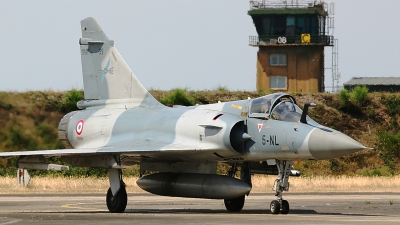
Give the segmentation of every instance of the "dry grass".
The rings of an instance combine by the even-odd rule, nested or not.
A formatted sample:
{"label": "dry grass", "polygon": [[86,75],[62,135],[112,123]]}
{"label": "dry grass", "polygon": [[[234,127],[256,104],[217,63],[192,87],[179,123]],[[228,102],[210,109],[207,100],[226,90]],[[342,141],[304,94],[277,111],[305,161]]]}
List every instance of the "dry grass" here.
{"label": "dry grass", "polygon": [[[392,177],[351,177],[342,176],[338,177],[294,177],[290,179],[290,193],[319,192],[400,192],[400,176]],[[16,178],[12,177],[0,177],[0,194],[76,194],[81,193],[85,194],[96,193],[106,193],[109,186],[108,178],[84,178],[42,177],[33,177],[28,187],[22,187],[16,184]],[[276,176],[253,176],[253,188],[252,193],[272,193],[272,186]],[[124,180],[127,186],[128,193],[146,193],[136,185],[136,177],[125,177]]]}
{"label": "dry grass", "polygon": [[[86,193],[88,194],[93,193],[105,193],[109,187],[109,183],[108,178],[95,178],[89,177],[90,178],[63,177],[33,177],[27,187],[23,187],[17,184],[17,181],[15,177],[0,177],[0,194],[43,194],[47,193],[58,194],[56,193],[63,194]],[[124,180],[127,185],[127,191],[130,193],[146,193],[139,188],[136,184],[137,178],[133,177],[125,177]]]}
{"label": "dry grass", "polygon": [[[290,178],[290,192],[299,193],[310,192],[314,193],[315,192],[400,192],[400,176],[390,177],[356,177],[339,176],[335,177],[294,177]],[[256,176],[253,180],[253,188],[252,192],[257,193],[262,193],[268,191],[272,191],[272,185],[276,177],[274,176]]]}

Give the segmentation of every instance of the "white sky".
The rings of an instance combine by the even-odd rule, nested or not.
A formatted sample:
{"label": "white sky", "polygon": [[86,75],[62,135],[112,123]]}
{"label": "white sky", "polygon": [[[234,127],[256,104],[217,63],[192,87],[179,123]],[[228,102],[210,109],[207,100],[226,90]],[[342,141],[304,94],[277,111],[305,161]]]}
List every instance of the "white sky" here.
{"label": "white sky", "polygon": [[[115,45],[138,78],[146,88],[168,90],[172,88],[185,87],[194,90],[214,89],[220,86],[225,86],[231,90],[255,90],[256,59],[258,48],[248,46],[249,35],[257,34],[251,18],[247,13],[249,6],[249,0],[176,0],[164,1],[158,0],[106,1],[102,0],[90,1],[77,0],[69,1],[53,0],[27,1],[1,1],[0,14],[0,43],[2,44],[0,84],[0,91],[53,90],[68,90],[72,88],[82,88],[81,61],[78,41],[81,36],[80,21],[89,16],[96,18],[110,39],[115,40]],[[332,0],[335,4],[335,27],[334,36],[339,39],[339,69],[341,76],[340,85],[355,76],[400,76],[398,65],[400,64],[400,0]],[[331,74],[327,72],[325,86],[331,86]],[[331,48],[326,47],[326,56],[330,54]],[[330,58],[325,67],[330,64]]]}

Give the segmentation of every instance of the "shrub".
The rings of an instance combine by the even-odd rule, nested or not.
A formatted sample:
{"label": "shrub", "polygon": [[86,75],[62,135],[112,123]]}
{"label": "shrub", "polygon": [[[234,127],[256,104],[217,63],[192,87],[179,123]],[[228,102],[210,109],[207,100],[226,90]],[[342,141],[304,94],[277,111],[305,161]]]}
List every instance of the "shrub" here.
{"label": "shrub", "polygon": [[13,107],[14,106],[10,103],[6,103],[5,106],[6,111],[7,110],[11,110]]}
{"label": "shrub", "polygon": [[378,140],[376,144],[376,148],[381,151],[379,153],[380,158],[384,161],[385,164],[389,169],[391,173],[394,173],[396,162],[398,161],[400,138],[400,133],[395,134],[391,133],[381,132],[377,134],[378,138]]}
{"label": "shrub", "polygon": [[345,89],[342,89],[339,93],[339,97],[341,101],[344,106],[362,106],[368,99],[368,88],[365,86],[357,86],[350,92]]}
{"label": "shrub", "polygon": [[339,97],[342,103],[342,104],[347,105],[350,101],[350,94],[346,89],[342,89],[339,93]]}
{"label": "shrub", "polygon": [[17,157],[10,157],[12,158],[5,159],[1,159],[0,162],[0,176],[15,176],[17,171],[17,168],[15,167],[16,163]]}
{"label": "shrub", "polygon": [[52,125],[45,123],[41,123],[36,126],[36,135],[37,135],[43,140],[39,146],[38,144],[38,149],[61,149],[65,148],[61,143],[58,137],[57,127],[55,127]]}
{"label": "shrub", "polygon": [[389,114],[393,116],[396,115],[400,114],[400,100],[397,96],[393,94],[388,98],[382,97],[382,103],[387,107]]}
{"label": "shrub", "polygon": [[382,167],[380,168],[376,168],[372,169],[364,168],[359,171],[359,175],[360,174],[363,176],[371,177],[384,176],[390,176],[391,174],[391,173],[388,168],[389,167]]}
{"label": "shrub", "polygon": [[330,169],[333,174],[339,174],[343,173],[345,169],[344,167],[344,163],[336,159],[332,159],[327,161],[329,162],[328,167]]}
{"label": "shrub", "polygon": [[360,106],[364,104],[367,101],[368,97],[368,87],[364,86],[357,86],[352,90],[351,94],[351,98],[355,103],[356,104]]}
{"label": "shrub", "polygon": [[50,142],[54,140],[57,140],[58,136],[58,134],[54,131],[56,131],[54,127],[45,123],[42,123],[36,127],[36,134],[42,138],[46,143]]}
{"label": "shrub", "polygon": [[165,105],[171,106],[176,105],[190,106],[194,105],[194,99],[186,95],[186,89],[182,89],[176,88],[178,89],[173,89],[170,94],[165,97],[160,99],[160,102]]}
{"label": "shrub", "polygon": [[375,114],[377,114],[375,112],[375,108],[373,107],[368,107],[367,110],[367,116],[370,118],[375,118]]}
{"label": "shrub", "polygon": [[9,129],[8,139],[5,143],[5,147],[10,148],[8,149],[23,150],[36,150],[38,146],[38,144],[36,140],[29,136],[24,135],[24,129],[18,124],[11,126]]}
{"label": "shrub", "polygon": [[218,85],[216,89],[216,91],[223,92],[229,92],[229,90],[227,86],[225,85],[226,86]]}
{"label": "shrub", "polygon": [[73,89],[67,92],[63,95],[63,99],[60,107],[60,111],[65,113],[73,111],[78,110],[77,106],[77,102],[84,99],[83,92],[83,91]]}

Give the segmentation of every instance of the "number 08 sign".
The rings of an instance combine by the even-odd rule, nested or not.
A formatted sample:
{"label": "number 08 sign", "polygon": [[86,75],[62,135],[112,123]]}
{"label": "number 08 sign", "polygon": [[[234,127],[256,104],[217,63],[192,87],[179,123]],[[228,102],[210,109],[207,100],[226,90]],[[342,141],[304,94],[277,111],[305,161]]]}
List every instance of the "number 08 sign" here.
{"label": "number 08 sign", "polygon": [[287,42],[287,38],[285,37],[278,37],[277,42],[281,44],[286,44]]}
{"label": "number 08 sign", "polygon": [[84,120],[79,120],[76,125],[75,130],[78,135],[82,135],[81,134],[83,131],[84,124]]}

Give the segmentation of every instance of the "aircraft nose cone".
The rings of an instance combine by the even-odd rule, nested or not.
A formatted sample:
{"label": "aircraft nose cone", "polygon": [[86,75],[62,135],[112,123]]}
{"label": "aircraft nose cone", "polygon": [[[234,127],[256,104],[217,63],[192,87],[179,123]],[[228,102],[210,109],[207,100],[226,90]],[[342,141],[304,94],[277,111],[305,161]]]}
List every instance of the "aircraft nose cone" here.
{"label": "aircraft nose cone", "polygon": [[326,129],[322,129],[316,128],[318,129],[313,130],[310,135],[309,142],[309,148],[310,152],[315,159],[329,159],[338,157],[350,154],[367,148],[360,143],[346,135],[340,132],[334,130]]}

